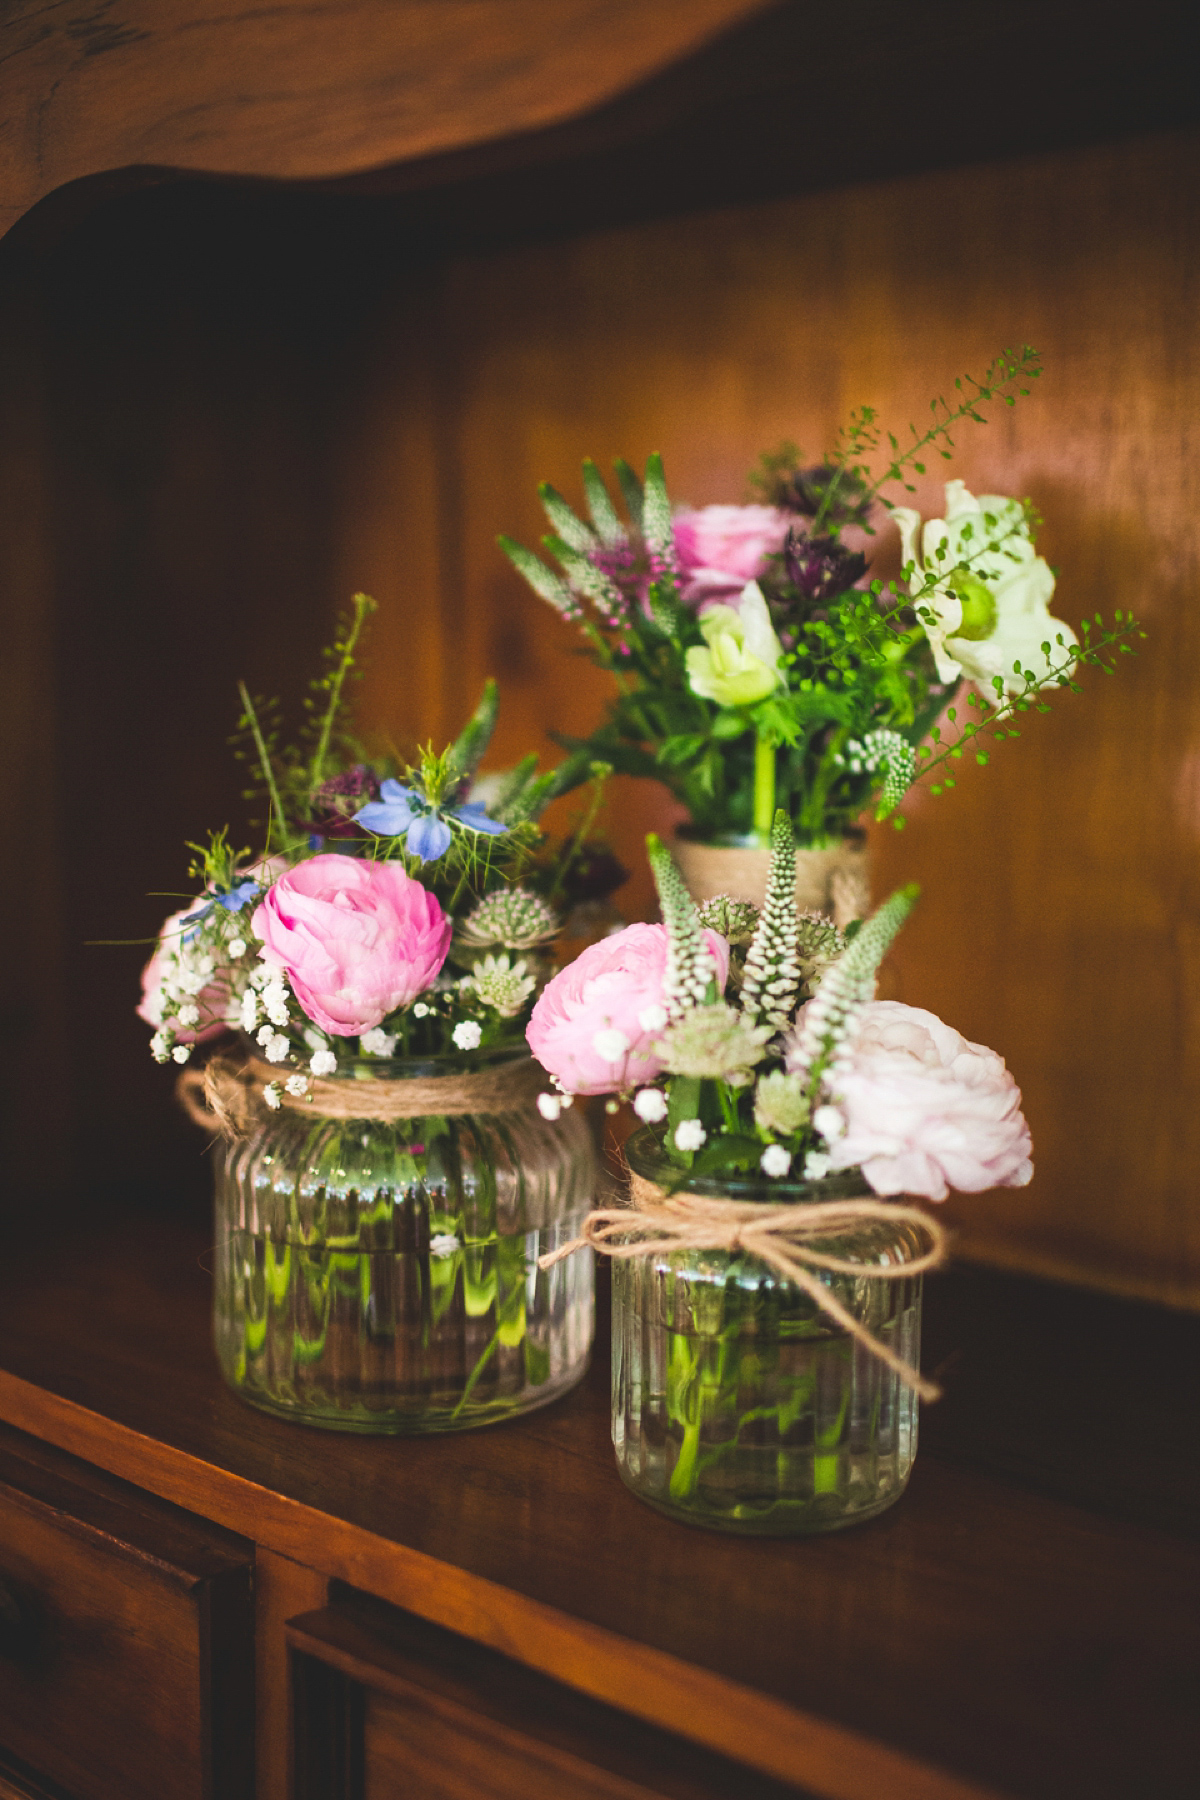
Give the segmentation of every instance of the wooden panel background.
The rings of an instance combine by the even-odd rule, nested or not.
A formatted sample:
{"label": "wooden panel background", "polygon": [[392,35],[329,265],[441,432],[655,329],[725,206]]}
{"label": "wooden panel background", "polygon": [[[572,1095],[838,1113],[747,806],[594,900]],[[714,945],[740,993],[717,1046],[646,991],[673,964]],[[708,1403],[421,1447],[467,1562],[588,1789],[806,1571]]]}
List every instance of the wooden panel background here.
{"label": "wooden panel background", "polygon": [[[560,235],[471,252],[397,199],[230,192],[202,184],[118,199],[78,225],[3,296],[1,553],[5,572],[5,836],[19,877],[4,884],[4,1155],[11,1190],[204,1199],[204,1163],[129,1010],[140,952],[85,950],[85,940],[149,932],[167,907],[144,892],[182,884],[180,840],[241,811],[226,747],[236,675],[294,698],[337,604],[359,586],[382,600],[366,719],[402,739],[448,736],[492,671],[506,695],[495,760],[600,718],[606,682],[576,655],[575,639],[512,576],[493,545],[498,529],[535,537],[539,476],[576,492],[578,459],[663,450],[675,495],[698,503],[737,495],[756,452],[787,434],[816,452],[851,405],[869,399],[902,426],[937,387],[1023,337],[1045,350],[1048,374],[1019,412],[963,436],[956,471],[978,488],[1030,493],[1043,510],[1064,615],[1133,604],[1152,632],[1142,657],[1030,728],[944,801],[914,801],[906,834],[877,833],[878,888],[915,876],[927,895],[895,958],[895,990],[1005,1053],[1022,1083],[1038,1152],[1032,1187],[950,1205],[964,1253],[1189,1305],[1200,1304],[1200,1228],[1195,1201],[1197,751],[1194,747],[1196,619],[1197,135],[1190,131],[612,229]],[[611,823],[632,867],[645,829],[670,818],[661,793],[626,786]],[[631,917],[650,903],[643,871],[627,898]]]}
{"label": "wooden panel background", "polygon": [[[532,541],[541,526],[534,485],[543,476],[577,496],[579,458],[664,452],[672,494],[696,503],[739,496],[756,452],[788,435],[817,452],[852,405],[869,400],[900,429],[962,370],[980,371],[997,347],[1028,339],[1045,351],[1047,374],[1016,412],[962,434],[953,472],[977,490],[1031,495],[1047,517],[1043,548],[1061,572],[1057,601],[1064,617],[1134,606],[1151,632],[1141,657],[1111,682],[1098,675],[943,799],[914,798],[905,834],[875,832],[878,892],[916,877],[926,895],[895,956],[893,991],[1004,1053],[1024,1087],[1038,1170],[1028,1190],[958,1200],[946,1206],[967,1255],[1185,1304],[1200,1304],[1200,1213],[1197,1209],[1198,762],[1195,659],[1200,632],[1194,421],[1200,396],[1200,156],[1188,134],[945,173],[475,255],[391,283],[359,343],[343,389],[340,591],[366,585],[385,602],[365,704],[370,718],[445,737],[490,670],[504,685],[498,759],[514,759],[543,729],[579,730],[601,715],[606,679],[575,657],[575,638],[508,572],[493,543],[498,528]],[[625,859],[636,863],[641,833],[672,816],[666,795],[643,785],[620,792],[610,822]],[[917,496],[926,514],[942,510],[932,474]],[[644,873],[632,886],[632,913],[650,904]],[[895,567],[894,534],[880,543],[879,567]]]}

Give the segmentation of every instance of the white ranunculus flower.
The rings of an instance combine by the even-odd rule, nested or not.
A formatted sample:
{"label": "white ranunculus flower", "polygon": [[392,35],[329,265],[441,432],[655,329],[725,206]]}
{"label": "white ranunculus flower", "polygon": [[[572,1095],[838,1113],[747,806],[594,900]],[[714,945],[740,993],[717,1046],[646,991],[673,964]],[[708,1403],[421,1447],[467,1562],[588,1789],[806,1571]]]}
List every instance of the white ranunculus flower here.
{"label": "white ranunculus flower", "polygon": [[786,678],[778,665],[783,650],[772,626],[765,598],[757,582],[752,581],[743,588],[736,608],[721,604],[708,607],[698,622],[706,644],[688,650],[686,662],[689,685],[695,693],[725,706],[750,705],[767,697]]}
{"label": "white ranunculus flower", "polygon": [[[952,682],[965,675],[991,697],[993,677],[1001,677],[1008,692],[1024,692],[1024,680],[1013,671],[1015,662],[1039,676],[1068,663],[1067,648],[1078,641],[1073,630],[1048,612],[1056,580],[1046,561],[1037,554],[1017,500],[993,495],[973,496],[959,479],[945,484],[945,518],[925,521],[912,508],[894,507],[891,513],[900,530],[904,564],[916,564],[909,591],[916,592],[930,575],[943,568],[947,574],[920,603],[934,616],[922,620],[942,682]],[[955,566],[969,561],[971,574],[953,576]],[[1046,641],[1052,646],[1049,660],[1040,647]],[[936,551],[945,544],[945,555],[939,558]]]}

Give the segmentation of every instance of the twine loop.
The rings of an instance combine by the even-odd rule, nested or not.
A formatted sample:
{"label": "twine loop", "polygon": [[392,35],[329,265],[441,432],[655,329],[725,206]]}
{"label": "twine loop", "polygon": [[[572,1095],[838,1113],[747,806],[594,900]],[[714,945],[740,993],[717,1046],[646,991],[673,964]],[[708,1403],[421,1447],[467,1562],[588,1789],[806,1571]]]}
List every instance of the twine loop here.
{"label": "twine loop", "polygon": [[240,1058],[214,1055],[203,1068],[186,1068],[178,1079],[175,1093],[192,1121],[230,1141],[247,1136],[272,1114],[262,1097],[267,1084],[277,1083],[282,1109],[338,1120],[387,1121],[432,1115],[503,1114],[525,1110],[546,1082],[543,1070],[529,1057],[470,1072],[396,1079],[372,1076],[367,1080],[310,1078],[305,1095],[291,1095],[281,1083],[287,1072],[255,1056]]}
{"label": "twine loop", "polygon": [[[685,1249],[741,1252],[755,1257],[803,1291],[818,1308],[927,1401],[940,1398],[941,1389],[895,1353],[847,1309],[816,1271],[889,1282],[910,1279],[944,1263],[947,1253],[946,1232],[938,1222],[915,1206],[864,1197],[795,1204],[765,1204],[684,1192],[668,1194],[655,1183],[630,1170],[631,1208],[601,1208],[588,1213],[577,1239],[538,1259],[543,1270],[585,1245],[618,1260],[669,1253]],[[895,1261],[865,1263],[817,1249],[815,1243],[871,1223],[907,1224],[919,1232],[925,1248]]]}

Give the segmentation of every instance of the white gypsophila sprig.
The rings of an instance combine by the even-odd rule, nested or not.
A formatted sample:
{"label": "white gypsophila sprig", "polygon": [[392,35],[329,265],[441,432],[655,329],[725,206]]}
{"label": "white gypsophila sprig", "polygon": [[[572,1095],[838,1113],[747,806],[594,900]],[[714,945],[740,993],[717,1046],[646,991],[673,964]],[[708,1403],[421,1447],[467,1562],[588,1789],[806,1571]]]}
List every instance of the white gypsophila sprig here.
{"label": "white gypsophila sprig", "polygon": [[795,838],[790,818],[781,808],[776,812],[771,835],[771,855],[764,906],[747,953],[741,988],[741,1008],[752,1023],[761,1022],[778,1031],[789,1022],[799,989],[799,964],[797,952],[798,920],[795,893]]}
{"label": "white gypsophila sprig", "polygon": [[786,1071],[801,1078],[810,1110],[829,1079],[835,1078],[847,1055],[863,1008],[874,996],[877,971],[884,955],[912,909],[919,890],[914,885],[895,892],[861,928],[838,959],[825,972],[814,995],[801,1013],[797,1030],[785,1047]]}
{"label": "white gypsophila sprig", "polygon": [[668,937],[667,965],[663,981],[663,994],[669,1017],[672,1021],[704,1000],[715,972],[711,958],[705,946],[697,911],[676,864],[658,838],[652,834],[647,839],[649,859],[659,897],[663,923]]}

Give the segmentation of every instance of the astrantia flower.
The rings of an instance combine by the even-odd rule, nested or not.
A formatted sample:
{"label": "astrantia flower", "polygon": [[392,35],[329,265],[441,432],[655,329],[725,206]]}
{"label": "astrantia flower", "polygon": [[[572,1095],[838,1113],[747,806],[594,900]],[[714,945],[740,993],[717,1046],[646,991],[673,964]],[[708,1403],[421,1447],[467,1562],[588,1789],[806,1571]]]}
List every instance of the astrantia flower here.
{"label": "astrantia flower", "polygon": [[724,706],[749,706],[767,697],[785,678],[778,665],[783,650],[772,626],[764,597],[756,582],[748,583],[736,608],[723,605],[712,606],[699,621],[707,645],[690,648],[686,656],[687,682],[694,693]]}
{"label": "astrantia flower", "polygon": [[[919,603],[922,619],[941,681],[950,683],[964,674],[991,696],[993,677],[1000,677],[1009,693],[1023,693],[1026,683],[1014,670],[1014,662],[1040,676],[1069,664],[1068,647],[1078,642],[1072,629],[1048,613],[1056,579],[1045,560],[1038,556],[1018,501],[1000,496],[973,497],[960,479],[945,484],[946,518],[926,521],[922,530],[918,512],[899,506],[891,513],[900,529],[904,562],[916,564],[909,590],[916,593],[929,576],[944,570],[944,577]],[[956,565],[970,561],[970,574],[953,574]]]}
{"label": "astrantia flower", "polygon": [[759,908],[752,902],[721,894],[704,901],[697,910],[701,925],[717,932],[733,947],[742,947],[751,943],[759,918]]}
{"label": "astrantia flower", "polygon": [[500,945],[508,949],[528,949],[550,941],[557,934],[560,922],[554,908],[544,899],[530,890],[519,886],[498,891],[484,898],[467,917],[460,930],[460,941],[467,945]]}
{"label": "astrantia flower", "polygon": [[480,1000],[506,1018],[516,1017],[537,985],[536,980],[528,974],[524,961],[510,962],[508,954],[497,956],[489,955],[474,963],[469,981]]}
{"label": "astrantia flower", "polygon": [[759,1078],[755,1093],[755,1122],[761,1130],[773,1132],[785,1137],[796,1133],[808,1118],[808,1105],[800,1078],[777,1069],[770,1071]]}
{"label": "astrantia flower", "polygon": [[509,827],[489,818],[483,806],[473,803],[453,804],[445,800],[435,805],[414,789],[406,787],[392,778],[381,783],[380,800],[363,807],[354,815],[355,820],[376,836],[403,837],[408,851],[423,863],[435,861],[443,855],[452,841],[451,819],[471,831],[488,835],[503,834]]}
{"label": "astrantia flower", "polygon": [[667,1030],[656,1047],[666,1069],[677,1075],[723,1080],[739,1086],[749,1085],[751,1068],[763,1059],[766,1045],[773,1033],[770,1027],[752,1025],[743,1013],[723,1002],[692,1008]]}

